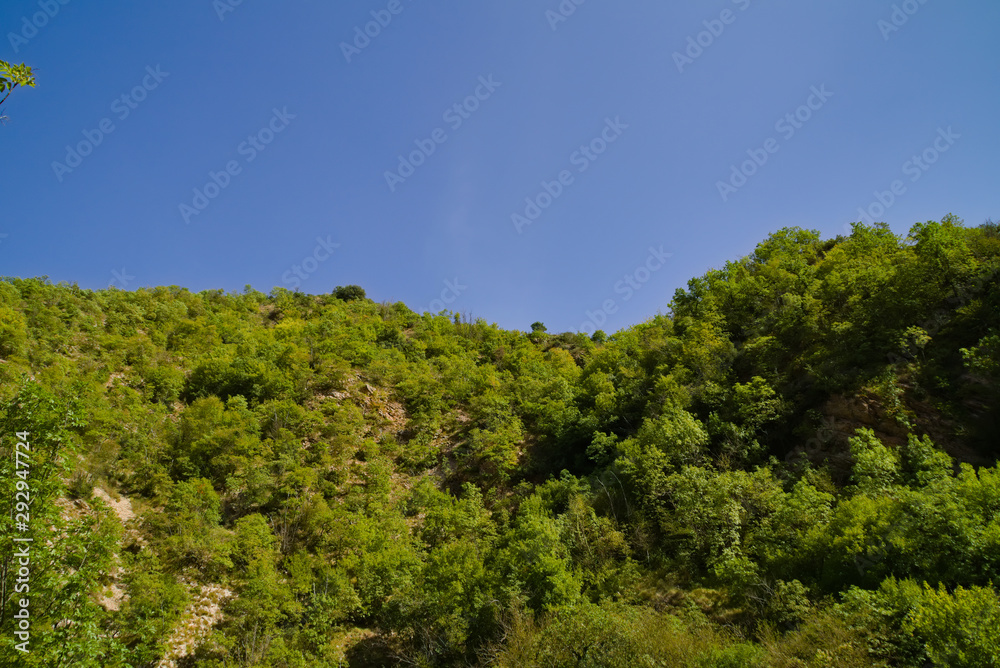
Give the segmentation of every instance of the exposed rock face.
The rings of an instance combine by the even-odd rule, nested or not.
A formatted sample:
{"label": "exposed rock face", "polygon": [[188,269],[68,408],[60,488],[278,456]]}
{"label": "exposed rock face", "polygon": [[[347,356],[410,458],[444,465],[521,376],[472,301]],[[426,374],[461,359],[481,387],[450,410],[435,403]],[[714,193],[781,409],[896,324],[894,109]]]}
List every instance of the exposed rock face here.
{"label": "exposed rock face", "polygon": [[95,487],[93,494],[103,500],[115,513],[123,525],[127,527],[127,522],[135,518],[130,499],[121,494],[118,501],[113,500],[111,496],[105,491],[99,487]]}
{"label": "exposed rock face", "polygon": [[992,463],[955,436],[955,425],[932,404],[912,398],[907,391],[903,403],[913,424],[911,428],[904,426],[885,405],[882,399],[867,390],[851,396],[832,395],[819,410],[822,417],[815,433],[788,454],[785,460],[793,461],[805,456],[815,465],[828,464],[834,474],[845,480],[849,477],[853,462],[848,441],[860,427],[871,429],[879,440],[890,448],[898,448],[906,444],[909,434],[927,434],[935,444],[956,460],[986,467]]}
{"label": "exposed rock face", "polygon": [[853,462],[850,453],[848,439],[854,436],[858,428],[870,428],[880,440],[889,447],[899,447],[906,443],[908,430],[889,415],[877,398],[866,394],[859,394],[854,396],[835,395],[829,398],[820,410],[822,417],[816,433],[789,453],[785,460],[793,461],[805,456],[815,465],[828,464],[835,475],[845,479],[849,477]]}
{"label": "exposed rock face", "polygon": [[[127,534],[131,534],[134,538],[138,538],[139,534],[131,523],[135,516],[130,500],[122,494],[116,502],[104,489],[95,486],[93,496],[99,498],[110,507],[126,530]],[[101,606],[110,611],[116,611],[120,609],[121,605],[127,598],[127,594],[119,585],[121,574],[121,566],[116,566],[109,574],[112,580],[108,587],[108,591],[99,597],[97,601]],[[116,554],[116,561],[121,562]]]}
{"label": "exposed rock face", "polygon": [[167,642],[168,651],[158,664],[156,668],[177,668],[177,660],[192,653],[208,635],[213,627],[223,616],[221,608],[222,603],[233,595],[232,591],[216,585],[203,585],[199,587],[189,584],[194,598]]}

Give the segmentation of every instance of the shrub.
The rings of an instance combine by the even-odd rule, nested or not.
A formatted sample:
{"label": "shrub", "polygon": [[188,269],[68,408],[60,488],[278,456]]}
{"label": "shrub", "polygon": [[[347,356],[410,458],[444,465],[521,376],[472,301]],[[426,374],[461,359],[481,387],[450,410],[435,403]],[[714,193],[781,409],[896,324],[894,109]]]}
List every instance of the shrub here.
{"label": "shrub", "polygon": [[345,302],[350,301],[366,299],[366,294],[364,289],[357,285],[350,285],[346,286],[338,286],[332,291],[333,296]]}

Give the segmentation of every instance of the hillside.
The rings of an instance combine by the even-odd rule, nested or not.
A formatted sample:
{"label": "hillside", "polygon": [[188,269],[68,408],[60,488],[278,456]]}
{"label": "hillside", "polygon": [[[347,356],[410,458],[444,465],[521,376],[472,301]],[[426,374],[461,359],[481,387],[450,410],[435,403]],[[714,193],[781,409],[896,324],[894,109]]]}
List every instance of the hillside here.
{"label": "hillside", "polygon": [[[813,231],[785,227],[759,244],[753,254],[693,279],[673,296],[669,312],[612,335],[510,331],[450,314],[416,314],[401,303],[375,303],[354,285],[317,296],[288,290],[194,293],[179,287],[91,291],[42,279],[0,278],[0,500],[4,536],[30,536],[30,654],[17,651],[19,542],[0,545],[0,665],[7,666],[592,666],[1000,666],[1000,470],[1000,225],[967,226],[951,216],[896,237],[885,225],[855,225],[851,236],[825,240]],[[30,485],[30,528],[19,530],[15,493]],[[30,446],[30,463],[18,468],[18,440]]]}

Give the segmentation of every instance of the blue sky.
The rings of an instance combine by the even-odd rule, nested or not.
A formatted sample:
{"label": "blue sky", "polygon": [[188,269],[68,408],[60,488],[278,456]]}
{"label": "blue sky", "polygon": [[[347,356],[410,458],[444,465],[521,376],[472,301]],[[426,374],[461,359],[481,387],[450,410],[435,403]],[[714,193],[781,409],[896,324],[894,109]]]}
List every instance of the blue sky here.
{"label": "blue sky", "polygon": [[510,0],[487,2],[248,0],[100,3],[69,0],[5,0],[0,9],[0,59],[33,65],[38,88],[15,91],[3,108],[10,119],[0,130],[0,196],[0,275],[41,276],[90,288],[180,285],[195,290],[288,287],[319,294],[342,284],[361,284],[374,300],[403,301],[417,312],[445,307],[522,331],[539,319],[551,330],[615,331],[665,311],[674,292],[690,278],[748,253],[771,231],[794,224],[834,236],[867,213],[903,234],[913,223],[955,213],[972,226],[999,215],[1000,4],[991,1],[849,0],[838,2],[715,0],[711,2]]}

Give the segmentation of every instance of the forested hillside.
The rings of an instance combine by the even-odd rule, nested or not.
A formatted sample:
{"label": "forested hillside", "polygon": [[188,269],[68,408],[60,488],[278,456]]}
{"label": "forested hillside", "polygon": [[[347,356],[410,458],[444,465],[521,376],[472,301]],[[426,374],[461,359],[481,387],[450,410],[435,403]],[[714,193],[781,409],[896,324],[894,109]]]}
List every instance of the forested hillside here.
{"label": "forested hillside", "polygon": [[[754,253],[692,280],[674,295],[669,312],[612,335],[551,334],[538,322],[528,334],[448,314],[417,314],[401,303],[375,303],[354,285],[315,296],[286,290],[194,293],[180,287],[92,291],[39,279],[0,279],[0,603],[0,665],[45,667],[258,666],[771,666],[1000,666],[1000,439],[1000,225],[969,227],[950,217],[914,226],[903,239],[883,225],[855,225],[851,236],[825,240],[805,229],[783,228],[758,245]],[[18,652],[18,548],[13,536],[30,536],[30,654]],[[19,529],[15,493],[30,485],[30,523]],[[27,466],[14,454],[20,439],[31,448]]]}

